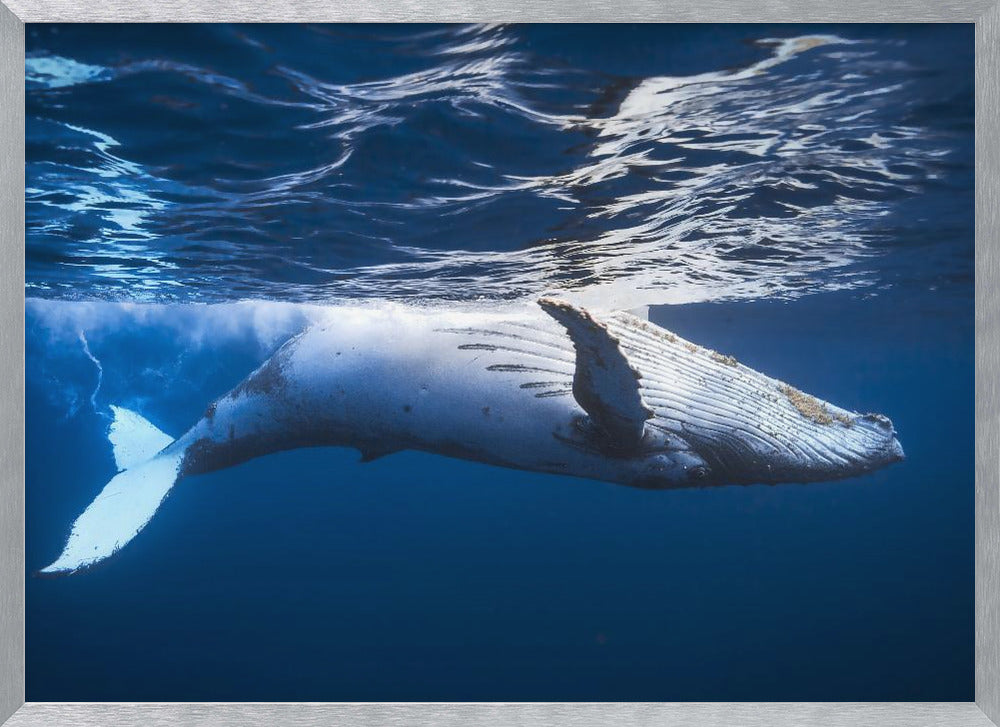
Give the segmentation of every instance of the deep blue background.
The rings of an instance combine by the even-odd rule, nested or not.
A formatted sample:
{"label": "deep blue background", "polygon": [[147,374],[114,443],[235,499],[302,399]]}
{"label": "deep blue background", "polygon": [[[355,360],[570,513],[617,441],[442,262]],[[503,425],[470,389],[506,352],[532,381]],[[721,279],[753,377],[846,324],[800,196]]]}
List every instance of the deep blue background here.
{"label": "deep blue background", "polygon": [[[907,454],[905,462],[864,477],[833,483],[652,492],[575,479],[516,472],[407,451],[363,465],[353,450],[298,450],[182,481],[140,537],[105,565],[77,578],[27,580],[27,700],[382,700],[972,700],[973,694],[974,337],[972,271],[972,34],[969,27],[548,26],[515,29],[516,48],[543,58],[565,87],[544,103],[612,105],[643,75],[683,75],[745,64],[766,55],[745,39],[820,31],[878,40],[880,53],[919,64],[901,102],[879,110],[875,123],[923,125],[946,155],[918,184],[876,193],[887,212],[868,223],[871,256],[848,264],[855,287],[840,291],[820,274],[814,295],[653,307],[652,321],[838,405],[891,416]],[[384,214],[354,217],[326,201],[354,183],[357,198],[402,200],[410,188],[428,189],[433,164],[467,166],[443,153],[406,159],[424,172],[387,179],[362,164],[330,188],[309,189],[314,201],[257,207],[218,179],[298,171],[316,162],[315,149],[263,143],[268,129],[290,129],[292,111],[200,98],[202,118],[184,126],[184,107],[147,101],[184,94],[168,87],[177,77],[137,74],[109,82],[29,92],[29,295],[68,299],[66,317],[83,331],[104,375],[92,407],[97,372],[69,323],[57,324],[29,301],[27,347],[27,565],[32,572],[57,556],[69,525],[115,472],[102,418],[110,402],[131,406],[174,435],[197,419],[208,402],[241,380],[277,342],[208,325],[200,338],[164,321],[199,318],[189,299],[275,298],[282,284],[299,301],[353,276],[351,264],[391,262],[408,253],[371,240],[390,237],[398,245],[516,250],[557,235],[586,237],[607,223],[584,214],[633,178],[581,194],[580,206],[532,195],[506,194],[454,215],[389,207]],[[155,57],[205,68],[236,67],[274,100],[298,98],[238,36],[250,34],[296,69],[346,84],[420,69],[421,28],[339,29],[110,26],[34,26],[28,32],[29,56],[51,54],[109,67]],[[119,139],[116,156],[157,168],[155,179],[130,172],[123,177],[156,200],[176,199],[131,232],[107,225],[104,212],[149,204],[91,199],[83,210],[41,204],[48,194],[80,195],[74,153],[50,121],[64,117]],[[496,164],[553,172],[573,130],[533,129],[522,117],[496,113],[468,144]],[[121,297],[174,302],[146,319],[106,319],[78,299]],[[426,137],[419,117],[366,138],[352,160]],[[136,280],[169,280],[181,286],[135,294]],[[305,233],[332,228],[344,234],[332,246]],[[135,253],[119,276],[100,266]],[[602,103],[588,73],[608,80]]]}
{"label": "deep blue background", "polygon": [[[403,453],[362,465],[350,450],[298,450],[182,482],[141,536],[108,564],[79,578],[28,581],[28,687],[30,699],[357,700],[714,700],[868,700],[971,699],[973,658],[973,322],[966,303],[947,316],[903,295],[873,304],[842,293],[786,303],[695,305],[656,311],[655,320],[844,406],[890,413],[906,449],[907,461],[863,478],[826,484],[651,492],[574,479],[515,472],[415,453]],[[28,563],[36,569],[56,555],[66,528],[115,470],[94,414],[65,420],[28,381]],[[197,359],[214,372],[212,390],[222,392],[251,367],[237,356],[211,362],[207,351]],[[171,407],[177,420],[197,419],[207,394],[177,390]],[[93,348],[108,368],[142,356],[109,345]],[[81,377],[91,384],[93,368],[78,364]]]}

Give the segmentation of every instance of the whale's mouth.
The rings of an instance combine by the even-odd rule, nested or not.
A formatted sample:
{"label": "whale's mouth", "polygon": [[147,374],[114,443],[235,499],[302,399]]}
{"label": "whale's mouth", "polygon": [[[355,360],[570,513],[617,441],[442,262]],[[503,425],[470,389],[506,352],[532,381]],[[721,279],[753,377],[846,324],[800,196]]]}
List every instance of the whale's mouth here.
{"label": "whale's mouth", "polygon": [[892,422],[889,418],[879,414],[865,414],[856,418],[855,423],[859,430],[867,433],[864,443],[868,445],[869,449],[861,460],[861,465],[867,465],[865,471],[876,469],[905,459],[905,454]]}

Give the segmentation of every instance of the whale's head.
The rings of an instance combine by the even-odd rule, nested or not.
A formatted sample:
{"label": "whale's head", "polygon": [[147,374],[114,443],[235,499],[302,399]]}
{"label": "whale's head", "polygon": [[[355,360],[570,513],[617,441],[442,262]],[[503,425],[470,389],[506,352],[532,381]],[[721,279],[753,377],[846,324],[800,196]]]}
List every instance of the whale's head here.
{"label": "whale's head", "polygon": [[904,453],[891,420],[880,414],[850,412],[729,360],[709,354],[700,362],[705,364],[698,373],[671,379],[672,396],[658,398],[652,390],[666,385],[663,381],[650,384],[653,416],[647,424],[684,442],[690,460],[681,483],[687,485],[802,483],[855,477],[904,459]]}
{"label": "whale's head", "polygon": [[[901,460],[904,454],[892,422],[884,415],[849,411],[743,365],[734,358],[690,343],[671,333],[630,317],[612,318],[609,328],[620,339],[621,349],[639,376],[640,393],[650,415],[646,422],[646,440],[654,445],[645,451],[651,486],[701,486],[760,483],[800,483],[856,477]],[[681,464],[682,472],[661,465],[666,458]],[[664,482],[656,483],[656,472],[663,472]],[[657,454],[655,441],[660,440],[663,450]]]}
{"label": "whale's head", "polygon": [[636,486],[659,488],[759,483],[808,482],[855,477],[903,459],[903,452],[890,419],[878,414],[860,414],[835,406],[739,363],[735,358],[702,347],[626,312],[599,318],[567,303],[548,298],[539,300],[541,307],[565,328],[574,344],[575,362],[572,394],[588,416],[584,447],[602,452],[623,465],[620,480]]}

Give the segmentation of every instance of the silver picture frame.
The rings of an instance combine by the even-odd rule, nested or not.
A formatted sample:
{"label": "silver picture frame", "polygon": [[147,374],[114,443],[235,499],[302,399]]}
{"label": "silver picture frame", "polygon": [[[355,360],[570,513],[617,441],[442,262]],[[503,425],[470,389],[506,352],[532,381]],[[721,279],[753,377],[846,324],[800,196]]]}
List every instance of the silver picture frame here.
{"label": "silver picture frame", "polygon": [[[392,724],[421,725],[617,725],[833,726],[982,727],[1000,724],[1000,279],[1000,0],[798,0],[712,0],[669,2],[658,0],[415,0],[399,3],[375,0],[336,4],[313,0],[286,0],[264,4],[242,0],[108,0],[100,4],[69,0],[2,0],[0,7],[0,245],[0,420],[0,723],[11,727],[101,725],[112,727],[168,725],[294,725],[298,726]],[[976,289],[975,702],[963,703],[363,703],[25,703],[24,282],[25,247],[24,204],[24,75],[25,23],[47,22],[236,22],[320,21],[329,22],[387,21],[726,22],[953,22],[975,23],[976,111],[975,245]]]}

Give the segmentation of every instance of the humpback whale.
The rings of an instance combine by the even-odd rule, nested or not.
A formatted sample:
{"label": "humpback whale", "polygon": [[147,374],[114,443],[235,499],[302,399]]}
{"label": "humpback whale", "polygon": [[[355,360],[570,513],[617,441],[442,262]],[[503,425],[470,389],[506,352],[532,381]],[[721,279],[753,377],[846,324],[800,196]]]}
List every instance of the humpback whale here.
{"label": "humpback whale", "polygon": [[344,446],[359,449],[363,462],[409,448],[506,467],[587,478],[637,487],[663,489],[757,483],[808,482],[857,476],[904,458],[891,421],[883,415],[849,412],[747,367],[734,358],[697,345],[628,312],[596,313],[557,299],[543,298],[530,308],[497,312],[447,311],[409,307],[331,308],[323,319],[292,338],[231,391],[209,405],[202,418],[175,440],[136,413],[115,406],[109,434],[119,471],[73,525],[61,555],[39,573],[66,574],[84,570],[112,556],[140,532],[178,479],[227,467],[270,453],[301,447]]}

